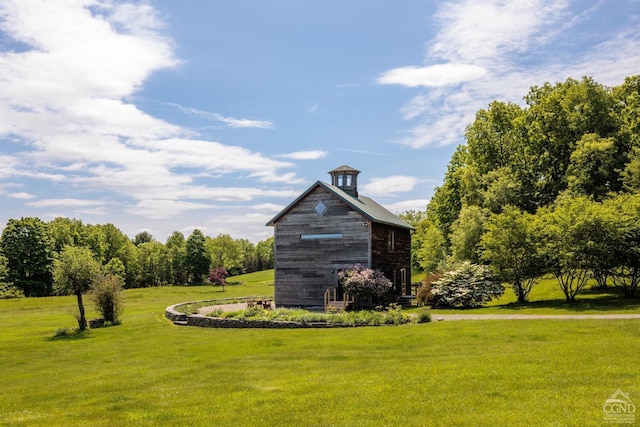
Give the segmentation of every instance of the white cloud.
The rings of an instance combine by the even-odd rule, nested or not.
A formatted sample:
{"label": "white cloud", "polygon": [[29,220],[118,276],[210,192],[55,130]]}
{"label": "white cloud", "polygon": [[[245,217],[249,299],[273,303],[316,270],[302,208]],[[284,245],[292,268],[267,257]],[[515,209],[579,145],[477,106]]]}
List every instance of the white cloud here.
{"label": "white cloud", "polygon": [[327,156],[327,152],[323,150],[304,150],[306,151],[301,151],[283,154],[276,156],[280,158],[285,158],[295,160],[316,160]]}
{"label": "white cloud", "polygon": [[36,197],[32,194],[24,192],[18,192],[16,193],[11,193],[7,194],[7,196],[15,199],[24,200],[29,200],[34,198]]}
{"label": "white cloud", "polygon": [[[416,122],[398,142],[414,148],[463,143],[464,128],[473,121],[476,112],[494,100],[520,103],[531,86],[563,81],[570,77],[593,76],[598,82],[608,85],[621,84],[625,76],[636,74],[640,68],[640,32],[637,26],[627,23],[628,28],[620,27],[617,35],[597,34],[603,41],[585,50],[578,48],[581,35],[574,27],[596,17],[604,2],[588,6],[587,10],[575,12],[584,5],[577,3],[571,4],[566,0],[551,2],[540,0],[507,1],[499,0],[461,0],[442,3],[438,15],[439,33],[427,48],[425,63],[444,62],[442,70],[431,66],[417,66],[392,69],[382,74],[377,83],[393,83],[413,87],[427,87],[424,91],[415,95],[401,108],[402,118]],[[473,68],[455,68],[452,64],[467,64]],[[445,73],[446,67],[450,67],[450,76]],[[458,83],[456,87],[446,86],[452,83]],[[575,46],[574,52],[568,46]]]}
{"label": "white cloud", "polygon": [[218,113],[205,111],[194,108],[188,107],[173,103],[167,103],[165,104],[173,106],[185,113],[190,114],[209,120],[221,122],[232,128],[252,128],[273,129],[274,127],[272,122],[264,120],[240,119],[232,117],[226,117]]}
{"label": "white cloud", "polygon": [[[0,3],[0,29],[20,44],[20,49],[0,52],[0,138],[11,138],[25,149],[11,155],[0,155],[0,177],[22,177],[74,184],[88,190],[116,192],[124,198],[121,202],[129,205],[128,212],[153,218],[161,218],[211,206],[211,201],[246,200],[267,195],[287,196],[289,191],[270,191],[260,188],[211,186],[211,176],[234,175],[262,183],[281,182],[297,183],[302,180],[293,173],[280,173],[281,169],[292,166],[290,162],[271,159],[247,149],[199,139],[193,132],[149,115],[129,101],[152,72],[181,65],[174,53],[171,41],[162,35],[163,24],[150,4],[119,4],[105,0],[71,0],[51,2],[32,0],[8,0]],[[254,127],[272,129],[273,123],[263,120],[241,119],[190,109],[191,113],[221,122],[232,128]],[[85,201],[66,199],[31,202],[33,207],[71,206],[91,206]]]}
{"label": "white cloud", "polygon": [[429,199],[416,199],[412,200],[407,200],[398,202],[391,204],[385,204],[385,208],[386,208],[391,212],[397,214],[405,212],[410,210],[422,212],[425,211],[426,207],[429,203]]}
{"label": "white cloud", "polygon": [[453,85],[481,78],[487,73],[486,69],[479,66],[463,64],[454,64],[450,63],[422,67],[410,66],[393,69],[386,72],[376,80],[380,84],[397,84],[410,87],[420,87],[418,86],[431,87]]}
{"label": "white cloud", "polygon": [[232,128],[252,128],[273,129],[274,127],[273,123],[269,121],[261,120],[242,119],[238,119],[233,117],[225,117],[219,114],[214,113],[213,117],[222,122],[226,124]]}
{"label": "white cloud", "polygon": [[209,209],[213,208],[212,204],[188,202],[184,201],[168,199],[146,199],[138,201],[135,205],[126,208],[126,212],[133,215],[138,215],[153,219],[161,219],[178,216],[194,210]]}
{"label": "white cloud", "polygon": [[66,207],[78,207],[99,206],[104,204],[104,202],[96,200],[77,199],[67,198],[61,199],[47,199],[26,203],[29,206],[40,208],[47,207],[55,207],[59,206]]}
{"label": "white cloud", "polygon": [[370,196],[391,196],[399,192],[410,192],[421,180],[415,177],[407,176],[397,175],[383,178],[373,178],[366,184],[361,186],[360,192],[365,195]]}
{"label": "white cloud", "polygon": [[430,56],[436,56],[452,60],[462,60],[474,63],[492,62],[501,57],[507,52],[523,52],[545,37],[542,29],[553,29],[566,13],[569,1],[561,0],[550,2],[543,0],[523,0],[515,1],[493,0],[465,0],[443,3],[438,16],[442,28],[435,42],[430,48]]}

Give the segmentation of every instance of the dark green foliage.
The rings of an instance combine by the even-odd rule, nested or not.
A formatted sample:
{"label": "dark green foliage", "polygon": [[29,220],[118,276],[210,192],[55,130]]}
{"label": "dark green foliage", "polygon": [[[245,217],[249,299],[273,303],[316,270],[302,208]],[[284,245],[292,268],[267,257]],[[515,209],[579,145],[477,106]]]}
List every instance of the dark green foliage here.
{"label": "dark green foliage", "polygon": [[188,281],[186,267],[186,241],[183,233],[176,231],[167,239],[165,246],[167,251],[170,273],[170,282],[174,284],[183,284]]}
{"label": "dark green foliage", "polygon": [[146,243],[155,242],[155,238],[147,231],[142,231],[135,236],[133,242],[137,247],[141,244]]}
{"label": "dark green foliage", "polygon": [[204,279],[208,273],[211,261],[210,256],[205,246],[205,237],[201,231],[197,229],[195,229],[186,241],[186,249],[185,264],[191,283],[203,283]]}
{"label": "dark green foliage", "polygon": [[0,243],[0,251],[6,260],[6,277],[7,281],[23,292],[26,297],[35,296],[46,296],[52,294],[52,282],[53,244],[46,224],[37,218],[21,218],[20,220],[10,219],[3,231]]}

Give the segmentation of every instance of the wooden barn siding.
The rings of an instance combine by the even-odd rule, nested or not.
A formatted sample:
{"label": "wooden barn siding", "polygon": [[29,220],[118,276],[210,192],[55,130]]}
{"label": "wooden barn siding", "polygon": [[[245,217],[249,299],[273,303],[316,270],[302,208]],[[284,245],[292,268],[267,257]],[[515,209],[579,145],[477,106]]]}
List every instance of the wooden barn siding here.
{"label": "wooden barn siding", "polygon": [[[410,295],[411,273],[410,263],[411,259],[411,235],[409,230],[382,224],[373,223],[372,227],[371,240],[371,268],[379,269],[391,280],[396,284],[396,295],[401,295],[402,291],[401,274],[401,269],[406,269],[407,280],[407,286],[406,293]],[[393,252],[389,252],[389,230],[395,230],[395,248]]]}
{"label": "wooden barn siding", "polygon": [[[366,219],[319,186],[301,200],[276,222],[274,232],[276,261],[275,272],[275,302],[277,306],[323,306],[325,290],[337,286],[337,274],[340,269],[350,268],[357,263],[369,267],[369,234],[370,228]],[[300,234],[323,234],[326,233],[343,233],[342,239],[317,239],[301,240]],[[329,209],[320,217],[313,209],[321,199]]]}

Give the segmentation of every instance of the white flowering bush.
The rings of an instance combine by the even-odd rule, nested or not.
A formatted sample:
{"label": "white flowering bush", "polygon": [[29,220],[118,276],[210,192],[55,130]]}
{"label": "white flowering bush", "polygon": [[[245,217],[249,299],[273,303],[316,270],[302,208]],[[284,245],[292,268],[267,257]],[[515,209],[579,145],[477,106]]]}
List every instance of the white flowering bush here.
{"label": "white flowering bush", "polygon": [[493,299],[499,298],[504,292],[504,288],[493,275],[487,266],[479,265],[468,262],[464,262],[457,269],[448,272],[439,280],[432,284],[433,306],[441,308],[470,308],[481,307]]}
{"label": "white flowering bush", "polygon": [[379,270],[375,270],[368,268],[362,268],[361,264],[356,264],[353,269],[344,270],[338,273],[338,279],[342,285],[344,292],[359,298],[380,297],[386,294],[393,286],[392,282]]}

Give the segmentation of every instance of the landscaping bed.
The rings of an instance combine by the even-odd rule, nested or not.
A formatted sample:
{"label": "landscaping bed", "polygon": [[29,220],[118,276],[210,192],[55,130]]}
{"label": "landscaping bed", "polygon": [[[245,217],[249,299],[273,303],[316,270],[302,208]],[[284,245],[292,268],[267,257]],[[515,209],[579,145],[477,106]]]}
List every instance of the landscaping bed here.
{"label": "landscaping bed", "polygon": [[[412,323],[425,323],[431,320],[429,312],[425,310],[409,314],[404,313],[399,306],[394,305],[384,308],[380,307],[374,310],[365,310],[338,312],[314,312],[302,309],[266,308],[267,300],[256,298],[248,298],[243,302],[236,298],[232,301],[211,301],[184,303],[168,307],[165,312],[166,317],[176,323],[184,325],[205,327],[224,328],[317,328],[363,326],[398,325]],[[197,307],[197,312],[193,313],[194,307]]]}

